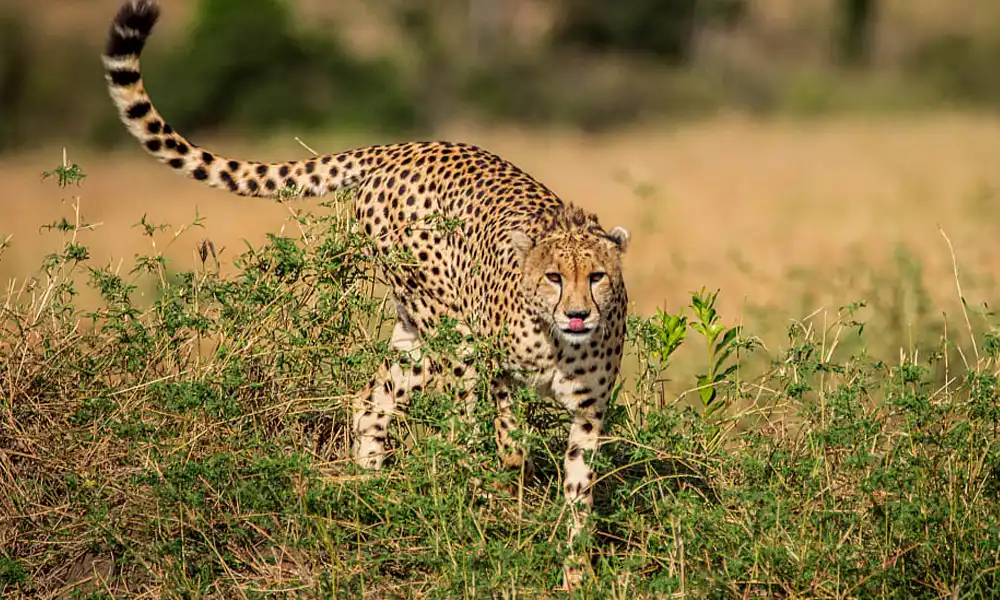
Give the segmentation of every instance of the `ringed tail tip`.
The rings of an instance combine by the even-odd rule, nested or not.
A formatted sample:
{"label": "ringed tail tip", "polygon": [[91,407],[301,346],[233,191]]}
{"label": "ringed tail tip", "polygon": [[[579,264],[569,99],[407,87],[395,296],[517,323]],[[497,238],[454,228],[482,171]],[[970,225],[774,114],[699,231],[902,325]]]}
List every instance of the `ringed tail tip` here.
{"label": "ringed tail tip", "polygon": [[150,34],[160,15],[160,8],[156,0],[127,0],[118,11],[111,26],[105,50],[105,55],[112,58],[122,58],[140,55],[146,40]]}

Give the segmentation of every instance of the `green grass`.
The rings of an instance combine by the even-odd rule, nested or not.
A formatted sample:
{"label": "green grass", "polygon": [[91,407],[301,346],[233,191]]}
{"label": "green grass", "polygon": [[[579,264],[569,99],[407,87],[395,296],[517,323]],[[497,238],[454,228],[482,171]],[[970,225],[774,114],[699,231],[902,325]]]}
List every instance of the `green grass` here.
{"label": "green grass", "polygon": [[[360,472],[346,459],[351,399],[386,353],[387,311],[364,238],[353,232],[342,197],[313,214],[297,212],[298,238],[277,238],[236,258],[232,276],[221,276],[210,243],[202,244],[203,263],[191,272],[174,272],[158,253],[139,258],[135,272],[122,274],[92,262],[85,245],[92,232],[76,211],[51,229],[61,239],[35,284],[8,289],[0,329],[0,595],[7,597],[132,597],[141,592],[173,598],[357,597],[558,597],[566,529],[559,482],[566,421],[560,411],[531,396],[521,406],[539,477],[511,495],[498,491],[514,479],[495,460],[489,402],[480,403],[476,425],[462,426],[446,392],[420,396],[394,431],[397,451],[380,475]],[[714,294],[698,292],[685,314],[631,318],[629,355],[635,367],[617,391],[600,456],[591,574],[579,597],[988,598],[1000,594],[1000,417],[997,336],[992,315],[970,308],[946,327],[931,325],[941,312],[921,307],[925,336],[902,346],[894,311],[860,324],[860,304],[845,306],[837,322],[799,321],[774,339],[757,339],[714,311]],[[142,220],[137,231],[164,246],[177,232]],[[80,168],[65,165],[52,173],[63,187],[80,183]],[[670,359],[699,365],[698,375],[671,375]],[[100,293],[99,309],[80,308],[84,287]],[[137,290],[154,290],[153,300],[140,305]],[[447,332],[431,346],[448,351]],[[490,361],[493,349],[481,347],[480,360]]]}

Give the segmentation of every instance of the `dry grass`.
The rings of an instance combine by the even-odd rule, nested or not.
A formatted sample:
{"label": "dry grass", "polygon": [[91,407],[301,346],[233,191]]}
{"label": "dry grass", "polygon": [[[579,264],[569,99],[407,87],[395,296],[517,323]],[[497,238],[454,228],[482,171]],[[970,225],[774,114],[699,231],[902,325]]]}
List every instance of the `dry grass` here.
{"label": "dry grass", "polygon": [[[970,274],[990,274],[1000,255],[995,241],[1000,230],[997,196],[1000,185],[1000,120],[991,117],[947,114],[884,119],[841,118],[815,122],[754,122],[735,117],[679,126],[649,126],[599,138],[568,131],[536,133],[457,126],[440,133],[444,137],[478,143],[504,155],[544,181],[560,195],[598,213],[606,226],[625,225],[634,232],[626,269],[632,296],[641,314],[663,305],[674,310],[687,300],[687,292],[703,285],[724,289],[720,304],[724,314],[741,313],[745,297],[760,305],[788,305],[808,293],[834,309],[865,290],[865,282],[841,277],[841,271],[861,260],[875,269],[888,263],[897,247],[905,246],[926,269],[928,293],[935,302],[955,303],[950,257],[937,228],[942,227],[954,240],[960,266]],[[287,208],[264,201],[237,198],[182,179],[132,147],[114,155],[70,151],[89,174],[81,191],[85,219],[100,224],[92,244],[92,255],[113,264],[148,250],[148,244],[132,226],[145,213],[150,221],[181,226],[201,214],[206,227],[183,234],[166,252],[180,269],[195,264],[196,247],[205,236],[231,256],[243,248],[243,238],[255,244],[286,225]],[[0,268],[0,279],[30,277],[56,241],[38,228],[67,212],[50,182],[41,181],[40,173],[58,164],[58,150],[0,161],[0,177],[5,182],[0,233],[15,234]],[[230,141],[199,141],[226,153],[263,159],[305,155],[290,136],[258,148]],[[369,141],[331,137],[307,140],[322,153]],[[974,301],[993,284],[987,280],[969,283]],[[801,269],[814,277],[805,281],[788,276]]]}

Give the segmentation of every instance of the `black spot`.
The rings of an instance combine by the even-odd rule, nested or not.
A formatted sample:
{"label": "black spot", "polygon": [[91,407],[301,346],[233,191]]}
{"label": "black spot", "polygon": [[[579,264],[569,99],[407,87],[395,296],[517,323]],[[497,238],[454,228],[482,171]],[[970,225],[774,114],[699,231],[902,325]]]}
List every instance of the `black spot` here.
{"label": "black spot", "polygon": [[311,176],[310,180],[313,185],[317,187],[320,185],[321,181],[319,176],[315,174]]}
{"label": "black spot", "polygon": [[584,409],[588,408],[596,403],[596,399],[592,398],[589,398],[582,401],[578,404],[578,409]]}
{"label": "black spot", "polygon": [[156,153],[160,151],[162,147],[162,142],[158,139],[151,139],[147,141],[146,140],[145,145],[148,151]]}
{"label": "black spot", "polygon": [[186,155],[189,151],[189,147],[185,144],[181,142],[178,142],[176,149],[177,153],[181,155]]}
{"label": "black spot", "polygon": [[288,165],[282,165],[279,170],[279,176],[283,178],[288,176],[290,170]]}
{"label": "black spot", "polygon": [[165,147],[172,150],[176,148],[177,142],[172,138],[168,138],[164,143]]}
{"label": "black spot", "polygon": [[325,165],[329,163],[332,159],[331,155],[326,155],[321,158],[321,163]]}
{"label": "black spot", "polygon": [[163,129],[163,133],[168,135],[174,132],[172,128],[169,124],[165,123],[164,122]]}
{"label": "black spot", "polygon": [[147,123],[147,131],[152,134],[158,134],[162,129],[162,121],[154,120]]}
{"label": "black spot", "polygon": [[137,71],[129,69],[117,69],[108,71],[108,75],[113,85],[118,86],[126,86],[133,85],[141,79],[141,74]]}
{"label": "black spot", "polygon": [[141,37],[123,36],[112,29],[111,33],[107,42],[105,50],[105,55],[112,57],[122,57],[133,56],[141,54],[145,44],[145,39]]}
{"label": "black spot", "polygon": [[201,158],[203,163],[206,165],[210,165],[215,161],[215,156],[209,152],[205,151],[206,152],[202,152]]}
{"label": "black spot", "polygon": [[248,189],[253,193],[257,192],[259,188],[259,186],[257,182],[253,180],[248,180],[246,183]]}
{"label": "black spot", "polygon": [[239,188],[229,172],[222,172],[219,176],[220,178],[227,186],[231,191],[235,191]]}
{"label": "black spot", "polygon": [[227,162],[227,166],[230,171],[234,172],[239,169],[240,164],[239,162],[234,160],[231,160]]}
{"label": "black spot", "polygon": [[152,105],[147,101],[140,101],[129,107],[126,112],[126,116],[130,119],[137,119],[145,117],[152,109]]}
{"label": "black spot", "polygon": [[208,179],[208,172],[202,167],[197,167],[192,173],[192,177],[197,180],[202,181]]}
{"label": "black spot", "polygon": [[263,164],[256,167],[256,172],[259,176],[263,176],[267,174],[268,170],[268,166]]}
{"label": "black spot", "polygon": [[173,158],[168,161],[169,166],[175,169],[180,169],[184,167],[185,163],[184,159],[177,158]]}
{"label": "black spot", "polygon": [[314,173],[316,166],[315,162],[311,161],[305,163],[305,172],[308,174]]}
{"label": "black spot", "polygon": [[272,191],[276,189],[276,184],[274,180],[272,179],[267,179],[265,183],[265,188],[268,190]]}

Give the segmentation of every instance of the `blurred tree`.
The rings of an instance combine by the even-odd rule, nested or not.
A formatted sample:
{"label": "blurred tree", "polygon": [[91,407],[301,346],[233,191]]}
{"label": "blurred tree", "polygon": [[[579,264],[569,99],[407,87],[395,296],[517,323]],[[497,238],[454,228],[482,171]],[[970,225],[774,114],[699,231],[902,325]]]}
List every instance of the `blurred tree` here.
{"label": "blurred tree", "polygon": [[876,0],[837,0],[838,26],[835,42],[836,55],[841,64],[848,66],[862,66],[867,64],[869,60],[877,13]]}
{"label": "blurred tree", "polygon": [[29,29],[25,26],[26,20],[18,14],[9,13],[0,13],[0,151],[17,144],[19,132],[18,124],[21,110],[24,105],[27,94],[30,51],[31,42],[26,34]]}
{"label": "blurred tree", "polygon": [[510,0],[468,0],[468,23],[470,38],[478,61],[489,61],[503,44],[503,40],[509,32],[507,26],[509,25],[508,12]]}
{"label": "blurred tree", "polygon": [[[408,45],[416,75],[413,94],[421,123],[436,125],[446,121],[456,111],[458,89],[465,70],[477,58],[477,54],[468,51],[469,30],[461,30],[457,36],[455,30],[471,26],[463,11],[473,9],[465,0],[390,0],[389,5],[394,19]],[[485,17],[489,17],[489,11],[485,11]]]}
{"label": "blurred tree", "polygon": [[163,69],[150,69],[150,88],[162,80],[170,83],[159,86],[157,95],[166,117],[189,131],[201,129],[245,124],[253,128],[290,125],[317,126],[329,123],[341,126],[395,130],[415,127],[416,114],[393,68],[380,61],[362,60],[349,54],[335,36],[298,30],[294,26],[289,3],[282,0],[199,0],[191,34],[167,59]]}
{"label": "blurred tree", "polygon": [[599,51],[616,51],[649,55],[674,64],[684,64],[690,60],[698,27],[710,24],[733,25],[745,14],[747,0],[559,0],[559,21],[555,30],[555,43]]}

